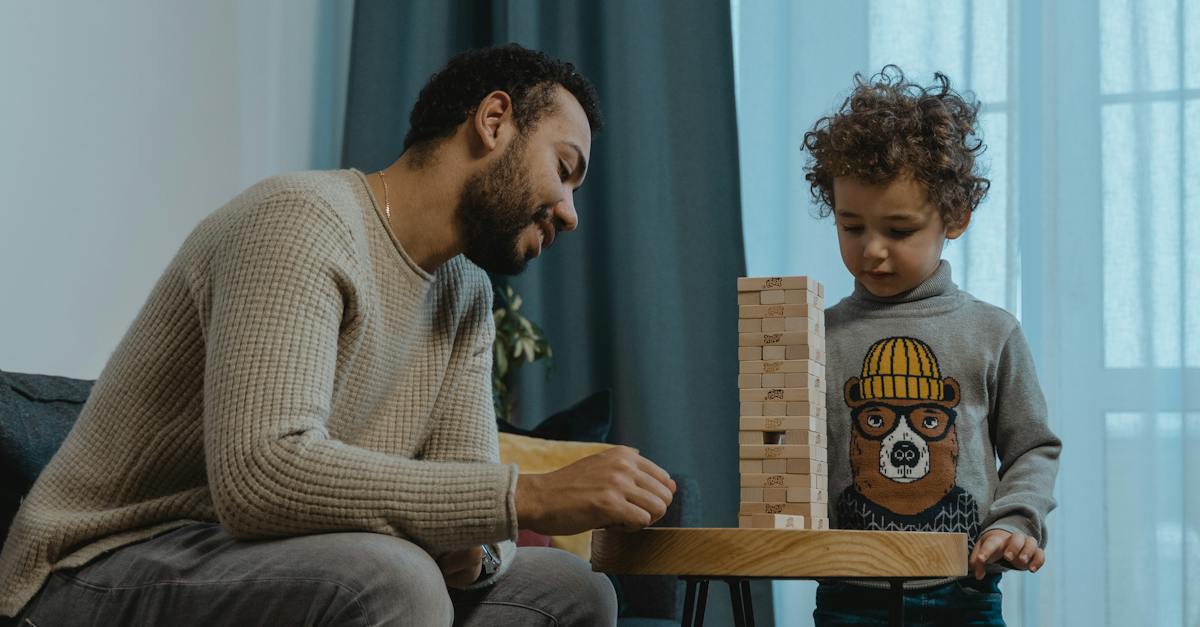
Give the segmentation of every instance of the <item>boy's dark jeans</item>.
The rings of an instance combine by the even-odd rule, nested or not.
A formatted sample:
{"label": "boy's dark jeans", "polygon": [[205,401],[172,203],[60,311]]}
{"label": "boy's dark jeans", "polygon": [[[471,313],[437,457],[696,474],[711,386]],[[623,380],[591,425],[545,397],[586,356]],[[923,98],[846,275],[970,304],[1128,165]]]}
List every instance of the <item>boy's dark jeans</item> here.
{"label": "boy's dark jeans", "polygon": [[[1005,626],[1001,611],[1000,574],[988,575],[981,581],[969,577],[934,588],[905,593],[905,624],[916,627],[967,626]],[[888,625],[888,610],[891,590],[869,588],[838,582],[821,582],[817,588],[814,620],[817,627]]]}

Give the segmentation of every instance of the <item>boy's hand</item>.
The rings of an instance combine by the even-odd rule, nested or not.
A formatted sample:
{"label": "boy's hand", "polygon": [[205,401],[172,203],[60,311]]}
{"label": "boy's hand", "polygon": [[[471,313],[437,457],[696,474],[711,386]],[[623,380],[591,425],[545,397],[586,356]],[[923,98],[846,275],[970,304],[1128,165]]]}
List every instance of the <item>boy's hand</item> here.
{"label": "boy's hand", "polygon": [[1015,569],[1037,572],[1045,562],[1044,550],[1040,548],[1034,538],[1023,534],[1013,534],[1005,530],[994,529],[982,534],[969,560],[969,566],[977,580],[982,580],[985,575],[985,565],[999,561],[1002,557]]}

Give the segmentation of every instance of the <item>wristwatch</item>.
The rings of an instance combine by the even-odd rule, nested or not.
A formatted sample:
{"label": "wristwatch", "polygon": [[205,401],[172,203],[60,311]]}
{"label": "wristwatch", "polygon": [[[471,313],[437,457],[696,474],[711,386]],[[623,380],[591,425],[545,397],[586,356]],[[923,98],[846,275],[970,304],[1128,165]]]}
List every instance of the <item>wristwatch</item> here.
{"label": "wristwatch", "polygon": [[491,576],[499,570],[500,564],[500,560],[489,545],[481,545],[482,553],[482,565],[480,579]]}

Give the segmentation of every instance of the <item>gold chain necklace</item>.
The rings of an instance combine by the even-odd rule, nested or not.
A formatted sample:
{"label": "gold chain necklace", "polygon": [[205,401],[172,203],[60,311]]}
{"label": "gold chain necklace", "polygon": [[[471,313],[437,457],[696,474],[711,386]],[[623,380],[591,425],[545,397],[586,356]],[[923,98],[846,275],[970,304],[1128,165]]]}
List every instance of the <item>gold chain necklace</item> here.
{"label": "gold chain necklace", "polygon": [[378,173],[381,180],[384,194],[385,213],[390,227],[391,218],[390,203],[388,193],[388,188],[384,171],[380,170]]}

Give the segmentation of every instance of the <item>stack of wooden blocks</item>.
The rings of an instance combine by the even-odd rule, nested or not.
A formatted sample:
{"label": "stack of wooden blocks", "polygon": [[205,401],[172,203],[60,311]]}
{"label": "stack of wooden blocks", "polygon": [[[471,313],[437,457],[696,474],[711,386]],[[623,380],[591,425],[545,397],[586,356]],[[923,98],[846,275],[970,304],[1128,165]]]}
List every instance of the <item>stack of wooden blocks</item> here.
{"label": "stack of wooden blocks", "polygon": [[828,529],[828,506],[825,357],[823,285],[803,276],[738,278],[739,330],[739,458],[740,488],[739,527]]}

